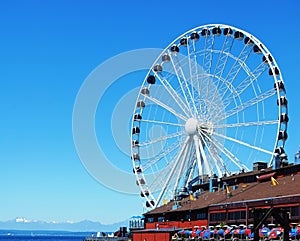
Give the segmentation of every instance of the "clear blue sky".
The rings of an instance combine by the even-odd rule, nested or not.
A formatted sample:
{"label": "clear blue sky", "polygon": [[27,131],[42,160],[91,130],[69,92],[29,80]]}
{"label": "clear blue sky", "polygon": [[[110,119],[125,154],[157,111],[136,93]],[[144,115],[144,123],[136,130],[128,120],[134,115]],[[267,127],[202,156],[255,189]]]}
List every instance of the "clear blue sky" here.
{"label": "clear blue sky", "polygon": [[[300,130],[299,93],[300,87],[299,70],[300,48],[299,42],[300,4],[299,0],[251,1],[146,1],[94,1],[90,0],[84,1],[24,1],[6,0],[0,2],[0,108],[1,112],[0,139],[0,220],[8,220],[20,216],[32,219],[64,221],[69,220],[77,221],[87,219],[109,223],[124,220],[143,211],[140,196],[122,194],[105,187],[91,177],[83,166],[76,152],[72,135],[72,114],[74,102],[78,91],[85,79],[93,69],[107,59],[125,51],[141,48],[163,48],[176,37],[186,31],[197,26],[210,23],[223,23],[235,26],[253,34],[265,44],[272,53],[280,67],[286,84],[289,107],[290,124],[288,128],[289,138],[285,146],[291,161],[300,144]],[[115,166],[127,162],[131,172],[131,160],[123,154],[114,153]],[[132,84],[128,81],[128,87]]]}

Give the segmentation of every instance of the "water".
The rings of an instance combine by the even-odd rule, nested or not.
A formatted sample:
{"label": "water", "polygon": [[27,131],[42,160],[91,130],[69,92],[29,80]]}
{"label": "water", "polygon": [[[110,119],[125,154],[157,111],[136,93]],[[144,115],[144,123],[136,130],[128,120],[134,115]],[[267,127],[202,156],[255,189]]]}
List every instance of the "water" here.
{"label": "water", "polygon": [[3,241],[81,241],[86,237],[76,237],[58,236],[25,236],[19,235],[21,236],[0,236],[0,240]]}
{"label": "water", "polygon": [[86,237],[91,236],[92,232],[75,232],[53,231],[26,231],[6,230],[0,230],[0,241],[81,241],[85,239]]}

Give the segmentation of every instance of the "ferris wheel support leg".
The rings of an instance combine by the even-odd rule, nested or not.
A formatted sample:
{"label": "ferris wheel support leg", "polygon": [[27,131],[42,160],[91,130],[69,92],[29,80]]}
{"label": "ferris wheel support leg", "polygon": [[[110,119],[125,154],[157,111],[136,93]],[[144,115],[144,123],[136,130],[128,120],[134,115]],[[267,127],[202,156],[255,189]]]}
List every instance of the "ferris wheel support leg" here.
{"label": "ferris wheel support leg", "polygon": [[[157,207],[162,198],[164,193],[165,193],[167,187],[177,167],[183,153],[186,148],[187,145],[190,139],[190,136],[188,136],[185,141],[178,155],[176,160],[175,161],[171,171],[165,182],[161,192],[160,193],[157,199],[157,201],[155,205],[155,209]],[[172,195],[174,198],[175,194],[175,190],[173,190],[173,193]]]}
{"label": "ferris wheel support leg", "polygon": [[[186,163],[187,162],[183,160],[187,160],[187,156],[189,151],[189,148],[188,148],[191,141],[191,138],[189,138],[189,142],[188,140],[187,145],[183,148],[185,149],[182,156],[181,161],[182,159],[180,166],[178,175],[174,186],[174,190],[178,190],[179,181],[181,178],[183,172],[184,166]],[[183,184],[186,185],[186,183]]]}
{"label": "ferris wheel support leg", "polygon": [[201,159],[203,159],[205,168],[206,170],[206,174],[207,172],[210,176],[211,172],[211,169],[210,169],[208,161],[206,155],[204,151],[204,148],[201,140],[198,137],[199,148],[200,146]]}
{"label": "ferris wheel support leg", "polygon": [[199,141],[199,137],[197,135],[193,135],[195,136],[193,137],[196,151],[196,156],[198,164],[198,174],[201,178],[203,175],[203,159],[201,157],[200,152]]}

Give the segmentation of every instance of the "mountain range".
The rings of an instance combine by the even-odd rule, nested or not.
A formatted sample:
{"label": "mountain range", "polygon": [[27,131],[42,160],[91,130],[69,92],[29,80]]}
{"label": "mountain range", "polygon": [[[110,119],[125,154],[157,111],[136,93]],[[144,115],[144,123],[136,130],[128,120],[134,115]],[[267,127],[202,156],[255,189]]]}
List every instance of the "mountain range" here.
{"label": "mountain range", "polygon": [[37,220],[27,220],[26,218],[22,218],[18,217],[18,218],[12,220],[4,221],[0,221],[0,229],[13,230],[58,230],[76,232],[99,232],[97,231],[106,232],[113,232],[118,230],[122,227],[128,227],[128,219],[121,222],[110,224],[102,224],[101,222],[97,222],[88,220],[84,220],[79,222],[49,222]]}

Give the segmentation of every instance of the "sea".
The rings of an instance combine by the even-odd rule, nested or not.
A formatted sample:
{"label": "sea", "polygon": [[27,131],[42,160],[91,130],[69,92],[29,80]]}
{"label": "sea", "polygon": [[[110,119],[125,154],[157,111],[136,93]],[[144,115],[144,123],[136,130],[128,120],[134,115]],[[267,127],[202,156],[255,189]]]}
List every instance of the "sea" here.
{"label": "sea", "polygon": [[85,239],[87,237],[91,237],[93,233],[94,232],[77,232],[57,231],[42,231],[38,230],[38,231],[33,230],[28,231],[20,230],[0,230],[0,241],[81,241]]}

